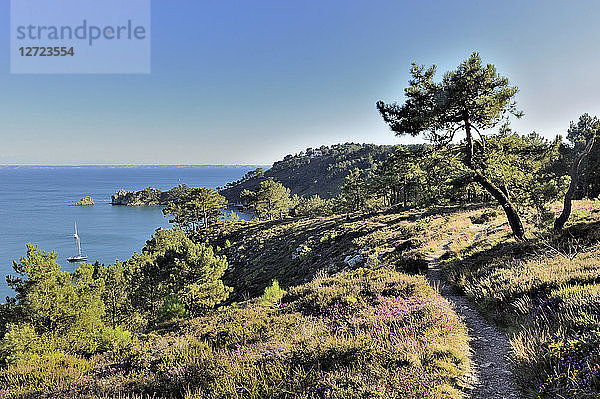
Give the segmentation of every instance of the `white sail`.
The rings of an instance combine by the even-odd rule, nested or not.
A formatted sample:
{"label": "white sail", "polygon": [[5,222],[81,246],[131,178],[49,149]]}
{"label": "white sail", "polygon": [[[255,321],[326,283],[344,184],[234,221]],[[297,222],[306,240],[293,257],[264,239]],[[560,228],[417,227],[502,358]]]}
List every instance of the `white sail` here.
{"label": "white sail", "polygon": [[83,256],[81,252],[81,247],[80,240],[77,229],[77,225],[75,221],[74,227],[75,233],[74,231],[73,237],[75,238],[77,247],[77,255],[66,259],[70,262],[76,262],[87,261],[87,256]]}
{"label": "white sail", "polygon": [[75,230],[74,237],[76,241],[78,252],[78,256],[81,257],[81,252],[80,239],[77,232],[77,226],[75,221]]}

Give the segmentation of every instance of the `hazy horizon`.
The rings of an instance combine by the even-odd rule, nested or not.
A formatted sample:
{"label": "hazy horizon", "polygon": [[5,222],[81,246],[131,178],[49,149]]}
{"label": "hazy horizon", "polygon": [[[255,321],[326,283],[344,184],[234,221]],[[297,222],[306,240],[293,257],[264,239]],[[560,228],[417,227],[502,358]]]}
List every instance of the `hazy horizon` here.
{"label": "hazy horizon", "polygon": [[61,164],[0,164],[0,168],[15,168],[19,167],[28,168],[67,168],[103,167],[109,168],[114,167],[133,167],[131,168],[140,167],[186,167],[190,168],[195,167],[269,167],[273,165],[261,164]]}
{"label": "hazy horizon", "polygon": [[[20,165],[209,164],[268,164],[309,147],[348,142],[383,144],[417,143],[420,139],[394,137],[376,110],[375,101],[402,101],[411,62],[438,65],[438,80],[443,72],[455,67],[475,50],[520,89],[516,104],[526,115],[511,126],[523,135],[534,130],[548,138],[561,134],[583,113],[600,115],[599,82],[600,56],[588,46],[600,37],[596,16],[600,14],[600,3],[588,0],[575,3],[536,0],[524,3],[514,0],[496,3],[467,0],[458,2],[428,1],[413,3],[385,1],[376,4],[343,1],[290,3],[267,1],[237,4],[176,0],[169,2],[152,1],[152,73],[145,75],[51,75],[11,75],[9,40],[0,41],[0,84],[2,88],[0,124],[0,164]],[[0,3],[0,28],[9,31],[9,2]]]}

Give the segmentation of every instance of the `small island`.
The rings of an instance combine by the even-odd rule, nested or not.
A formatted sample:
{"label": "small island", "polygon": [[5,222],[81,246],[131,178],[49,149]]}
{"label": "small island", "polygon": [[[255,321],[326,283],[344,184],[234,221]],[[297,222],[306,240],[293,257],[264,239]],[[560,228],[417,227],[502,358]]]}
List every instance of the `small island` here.
{"label": "small island", "polygon": [[89,196],[84,196],[82,199],[77,202],[71,205],[74,206],[92,206],[95,204],[93,199]]}

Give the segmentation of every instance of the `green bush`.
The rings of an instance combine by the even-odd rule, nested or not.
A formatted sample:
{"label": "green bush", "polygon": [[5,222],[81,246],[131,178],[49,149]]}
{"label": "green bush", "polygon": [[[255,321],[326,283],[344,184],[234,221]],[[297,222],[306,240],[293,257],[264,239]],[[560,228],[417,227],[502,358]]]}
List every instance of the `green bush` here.
{"label": "green bush", "polygon": [[118,351],[126,349],[131,343],[132,336],[130,332],[118,326],[113,328],[111,327],[106,327],[99,331],[94,338],[97,342],[99,352],[100,351]]}
{"label": "green bush", "polygon": [[45,397],[77,397],[82,390],[88,388],[93,380],[89,377],[93,367],[89,360],[76,356],[58,352],[41,355],[34,355],[15,364],[11,364],[6,368],[0,370],[0,392],[4,393],[0,397],[9,398],[40,397],[40,393],[46,393]]}
{"label": "green bush", "polygon": [[485,224],[491,221],[497,217],[499,213],[495,210],[491,209],[483,211],[480,215],[470,217],[472,223],[475,224]]}
{"label": "green bush", "polygon": [[173,320],[182,319],[188,316],[185,306],[181,301],[178,296],[174,294],[170,294],[164,299],[162,307],[161,307],[159,319],[162,321],[169,321]]}
{"label": "green bush", "polygon": [[314,195],[310,197],[301,197],[298,204],[294,209],[295,216],[308,217],[314,217],[330,215],[333,209],[333,205],[331,200],[327,200],[322,198],[317,195]]}
{"label": "green bush", "polygon": [[[160,312],[164,305],[163,301],[171,294],[176,295],[185,306],[185,310],[191,315],[197,314],[213,307],[228,298],[231,289],[223,284],[221,278],[227,269],[228,263],[224,256],[216,255],[212,247],[203,243],[194,243],[183,231],[175,229],[160,229],[155,232],[154,237],[148,242],[140,254],[136,254],[125,263],[125,274],[127,275],[128,295],[134,310],[150,321],[155,321],[161,318]],[[175,305],[168,300],[167,305]]]}
{"label": "green bush", "polygon": [[13,364],[19,363],[27,360],[34,356],[43,352],[42,341],[32,325],[24,323],[22,324],[8,324],[6,332],[0,344],[0,356],[6,363]]}
{"label": "green bush", "polygon": [[272,284],[266,288],[261,298],[261,302],[266,305],[274,305],[278,304],[285,293],[284,289],[281,289],[277,280],[273,280]]}

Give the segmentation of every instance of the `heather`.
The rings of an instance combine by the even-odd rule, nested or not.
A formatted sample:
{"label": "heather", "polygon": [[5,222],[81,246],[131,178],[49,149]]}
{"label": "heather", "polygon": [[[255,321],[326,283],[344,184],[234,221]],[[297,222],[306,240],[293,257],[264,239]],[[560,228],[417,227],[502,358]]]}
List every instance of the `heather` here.
{"label": "heather", "polygon": [[[432,207],[422,211],[406,210],[265,221],[229,221],[210,231],[201,245],[188,240],[182,233],[163,231],[127,262],[103,268],[88,264],[72,277],[62,273],[56,264],[51,269],[39,267],[52,259],[51,254],[31,252],[27,272],[52,276],[39,287],[57,289],[55,296],[86,304],[100,330],[79,328],[74,314],[52,331],[41,320],[7,326],[2,348],[6,364],[0,374],[4,397],[115,397],[241,397],[349,397],[451,398],[464,396],[469,365],[469,340],[465,326],[449,305],[419,274],[429,253],[444,250],[443,271],[478,307],[483,314],[506,330],[510,338],[513,373],[527,397],[598,397],[599,319],[598,224],[600,209],[597,201],[576,201],[571,221],[561,235],[536,227],[534,213],[526,219],[526,227],[535,234],[526,242],[514,241],[499,209],[484,205]],[[214,301],[195,309],[190,284],[202,285],[205,279],[199,270],[219,270],[213,277]],[[78,282],[80,294],[61,295],[60,284],[49,284],[67,278]],[[198,267],[173,267],[198,263]],[[560,212],[559,203],[549,209]],[[3,311],[15,311],[14,304]]]}
{"label": "heather", "polygon": [[277,301],[255,300],[224,307],[194,319],[163,324],[154,331],[136,338],[126,347],[87,358],[77,357],[48,358],[44,367],[38,359],[11,365],[0,374],[6,398],[24,394],[33,397],[44,395],[84,397],[107,395],[148,393],[168,397],[212,398],[223,397],[251,398],[286,397],[314,398],[389,397],[416,398],[461,398],[460,386],[463,375],[468,369],[468,339],[465,327],[443,299],[420,277],[407,275],[385,268],[374,271],[362,268],[333,277],[319,276],[309,283],[290,289]]}
{"label": "heather", "polygon": [[[600,228],[600,205],[598,201],[575,201],[572,219],[562,234],[541,231],[525,245],[509,240],[501,222],[491,223],[483,228],[469,229],[485,233],[462,234],[450,244],[451,251],[444,266],[445,274],[466,293],[487,317],[504,327],[511,335],[512,357],[517,378],[528,397],[551,398],[597,398],[600,388],[600,250],[598,244]],[[558,213],[560,205],[556,204],[551,208]]]}

